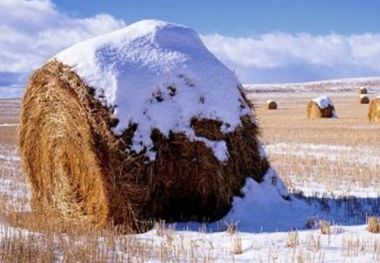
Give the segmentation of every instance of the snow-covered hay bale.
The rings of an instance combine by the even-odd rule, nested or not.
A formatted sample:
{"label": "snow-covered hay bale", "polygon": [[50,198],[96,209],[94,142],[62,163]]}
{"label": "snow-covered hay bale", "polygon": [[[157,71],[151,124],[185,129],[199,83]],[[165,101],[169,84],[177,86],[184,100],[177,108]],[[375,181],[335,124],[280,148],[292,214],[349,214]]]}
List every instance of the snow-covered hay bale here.
{"label": "snow-covered hay bale", "polygon": [[359,94],[367,94],[368,92],[367,88],[363,87],[360,87],[359,90]]}
{"label": "snow-covered hay bale", "polygon": [[368,114],[369,121],[374,122],[380,122],[380,96],[379,96],[375,98],[370,102]]}
{"label": "snow-covered hay bale", "polygon": [[268,100],[266,103],[266,109],[269,110],[276,110],[277,108],[277,103],[273,100]]}
{"label": "snow-covered hay bale", "polygon": [[369,97],[363,94],[361,95],[360,96],[360,100],[359,98],[360,104],[369,104],[370,100]]}
{"label": "snow-covered hay bale", "polygon": [[183,221],[190,220],[216,220],[222,217],[229,211],[234,196],[241,194],[240,190],[248,177],[260,182],[269,166],[257,138],[258,128],[245,98],[241,92],[241,86],[235,75],[207,50],[196,33],[186,27],[159,21],[148,20],[139,22],[118,31],[83,42],[61,52],[32,75],[23,99],[19,141],[23,166],[32,187],[34,208],[53,213],[66,220],[74,220],[102,227],[110,223],[128,225],[132,231],[141,231],[141,221],[156,219]]}
{"label": "snow-covered hay bale", "polygon": [[336,115],[334,105],[332,101],[329,97],[325,96],[320,96],[310,101],[307,105],[307,116],[309,119],[326,118],[331,118],[336,117]]}

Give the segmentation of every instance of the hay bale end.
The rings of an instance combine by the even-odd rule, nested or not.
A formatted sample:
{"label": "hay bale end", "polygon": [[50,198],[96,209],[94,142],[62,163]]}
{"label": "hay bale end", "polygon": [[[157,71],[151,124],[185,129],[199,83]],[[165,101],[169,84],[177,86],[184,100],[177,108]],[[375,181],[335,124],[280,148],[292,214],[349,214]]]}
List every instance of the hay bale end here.
{"label": "hay bale end", "polygon": [[269,110],[276,110],[278,106],[277,107],[277,103],[273,100],[268,100],[266,103],[266,109]]}
{"label": "hay bale end", "polygon": [[361,96],[360,94],[359,102],[360,100],[360,104],[369,104],[370,100],[369,97],[363,94]]}
{"label": "hay bale end", "polygon": [[367,94],[368,92],[367,88],[365,87],[360,87],[359,90],[359,94]]}

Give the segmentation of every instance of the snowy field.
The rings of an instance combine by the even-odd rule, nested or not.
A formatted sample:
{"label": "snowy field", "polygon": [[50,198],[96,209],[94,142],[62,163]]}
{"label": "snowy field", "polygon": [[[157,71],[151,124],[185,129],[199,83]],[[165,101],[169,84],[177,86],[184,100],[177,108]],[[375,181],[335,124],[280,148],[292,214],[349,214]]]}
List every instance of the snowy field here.
{"label": "snowy field", "polygon": [[[0,257],[2,262],[28,262],[32,259],[36,262],[249,262],[380,262],[380,234],[368,233],[366,223],[366,216],[379,215],[380,163],[380,125],[369,124],[366,118],[368,105],[359,105],[357,91],[335,92],[327,93],[333,101],[339,117],[335,119],[310,121],[306,119],[306,102],[322,93],[309,91],[296,94],[285,92],[250,93],[249,97],[255,105],[261,132],[261,139],[273,166],[292,194],[290,202],[272,193],[273,189],[267,182],[260,186],[253,181],[246,182],[245,199],[235,198],[233,214],[216,223],[205,225],[191,223],[171,225],[157,223],[154,229],[146,233],[137,235],[117,235],[110,230],[101,233],[83,234],[67,229],[63,235],[56,232],[53,223],[48,220],[33,217],[30,212],[30,190],[20,170],[20,161],[17,153],[16,136],[19,100],[0,100]],[[266,111],[263,106],[267,99],[274,99],[280,107],[275,111]],[[374,91],[370,96],[376,96]]]}
{"label": "snowy field", "polygon": [[368,77],[366,78],[352,78],[333,80],[319,81],[313,82],[297,83],[275,84],[247,84],[243,87],[249,92],[263,93],[274,92],[284,93],[295,92],[299,93],[300,92],[341,92],[343,91],[348,92],[357,91],[361,87],[371,88],[372,92],[376,91],[379,92],[380,90],[380,77]]}

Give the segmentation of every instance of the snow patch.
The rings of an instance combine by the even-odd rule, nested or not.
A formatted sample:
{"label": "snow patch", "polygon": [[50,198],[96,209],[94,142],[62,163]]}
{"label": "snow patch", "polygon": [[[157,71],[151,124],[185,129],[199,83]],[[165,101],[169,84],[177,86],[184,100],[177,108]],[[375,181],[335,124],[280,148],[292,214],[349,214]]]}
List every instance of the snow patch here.
{"label": "snow patch", "polygon": [[326,108],[330,106],[334,106],[334,105],[331,99],[327,96],[319,96],[321,97],[314,98],[312,101],[318,104],[318,106],[322,109]]}
{"label": "snow patch", "polygon": [[[239,229],[243,229],[246,231],[260,231],[260,229],[264,227],[266,231],[288,228],[292,226],[297,227],[303,226],[307,218],[304,211],[309,209],[304,203],[297,200],[289,200],[290,196],[288,191],[284,184],[273,169],[270,167],[264,177],[263,182],[259,183],[248,177],[242,190],[244,197],[234,197],[232,209],[230,211],[222,221],[227,222],[239,222]],[[271,218],[278,217],[280,216],[289,216],[292,222],[279,222],[279,220],[272,220]],[[297,221],[295,219],[299,213],[303,214]],[[306,214],[310,214],[309,210]]]}
{"label": "snow patch", "polygon": [[[133,122],[138,125],[133,138],[132,150],[139,152],[146,148],[147,154],[151,160],[155,158],[155,153],[150,149],[154,147],[150,137],[152,128],[158,128],[165,136],[171,132],[181,132],[195,139],[190,124],[191,118],[196,118],[220,120],[228,124],[227,132],[232,131],[241,124],[240,117],[247,114],[251,114],[239,91],[240,84],[234,73],[225,66],[208,51],[197,34],[192,30],[184,26],[155,20],[143,20],[111,33],[79,43],[59,53],[53,58],[71,67],[90,86],[96,89],[96,96],[104,105],[115,107],[115,115],[119,120],[119,124],[114,128],[114,132],[119,134]],[[222,160],[226,158],[223,145],[219,143],[207,142],[214,152],[216,157]]]}
{"label": "snow patch", "polygon": [[268,158],[267,152],[265,150],[263,146],[259,140],[257,140],[257,143],[259,151],[260,159],[263,160]]}
{"label": "snow patch", "polygon": [[2,123],[1,125],[0,123],[0,127],[14,127],[19,125],[15,123]]}

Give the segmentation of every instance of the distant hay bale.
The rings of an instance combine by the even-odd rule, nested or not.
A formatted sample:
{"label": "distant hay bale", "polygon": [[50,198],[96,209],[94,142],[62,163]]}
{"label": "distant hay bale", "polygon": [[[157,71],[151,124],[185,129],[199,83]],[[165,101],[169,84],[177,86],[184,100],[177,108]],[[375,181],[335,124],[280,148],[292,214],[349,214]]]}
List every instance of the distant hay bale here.
{"label": "distant hay bale", "polygon": [[266,103],[266,108],[269,110],[273,110],[277,109],[277,104],[276,102],[272,100],[268,100]]}
{"label": "distant hay bale", "polygon": [[368,92],[367,88],[363,87],[360,87],[359,90],[359,94],[367,94]]}
{"label": "distant hay bale", "polygon": [[368,96],[364,95],[360,95],[360,104],[369,104],[370,100]]}
{"label": "distant hay bale", "polygon": [[377,97],[370,102],[368,114],[369,121],[374,122],[380,122],[380,97]]}
{"label": "distant hay bale", "polygon": [[88,86],[71,68],[53,60],[38,70],[32,75],[22,102],[22,109],[19,136],[19,145],[23,168],[32,186],[32,204],[34,209],[56,215],[65,220],[73,220],[100,227],[110,224],[125,225],[132,231],[144,231],[144,221],[157,219],[185,221],[192,220],[203,221],[220,219],[230,210],[234,195],[239,195],[246,177],[251,177],[259,183],[270,166],[267,161],[260,153],[260,147],[257,139],[258,129],[251,115],[241,117],[241,126],[228,133],[221,132],[222,121],[203,119],[193,119],[191,125],[196,135],[210,140],[226,142],[228,152],[228,160],[222,162],[215,157],[213,152],[204,142],[191,140],[181,133],[170,132],[169,136],[164,136],[158,129],[152,130],[151,137],[157,153],[156,159],[151,161],[142,153],[136,154],[129,148],[136,126],[132,124],[119,135],[113,133],[112,128],[117,125],[117,119],[113,118],[113,109],[103,105],[94,97],[94,89]]}
{"label": "distant hay bale", "polygon": [[335,108],[330,98],[325,96],[324,96],[313,99],[307,105],[307,117],[310,119],[327,118],[331,118],[336,117],[336,115]]}

